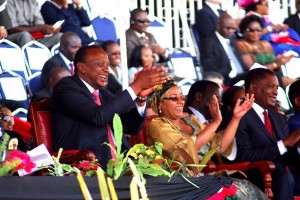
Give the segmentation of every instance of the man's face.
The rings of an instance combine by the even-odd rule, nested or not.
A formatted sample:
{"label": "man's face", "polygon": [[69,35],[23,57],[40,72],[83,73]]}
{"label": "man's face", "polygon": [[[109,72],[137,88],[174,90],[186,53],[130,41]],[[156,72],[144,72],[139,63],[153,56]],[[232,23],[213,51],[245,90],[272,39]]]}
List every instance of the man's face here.
{"label": "man's face", "polygon": [[133,24],[132,28],[136,31],[140,33],[146,32],[146,31],[150,24],[150,19],[149,21],[147,12],[140,12],[136,14],[135,15],[133,19],[134,24]]}
{"label": "man's face", "polygon": [[224,19],[224,21],[221,21],[219,25],[218,30],[219,32],[224,38],[229,39],[233,36],[237,29],[237,27],[236,23],[234,19],[230,18],[231,19]]}
{"label": "man's face", "polygon": [[60,49],[61,53],[67,58],[71,61],[73,61],[76,53],[79,49],[81,46],[81,39],[78,37],[74,37],[70,38],[68,42],[67,41],[66,45],[62,46]]}
{"label": "man's face", "polygon": [[256,83],[251,84],[250,87],[251,93],[253,93],[255,98],[255,102],[263,108],[265,109],[269,107],[274,107],[275,105],[278,92],[277,92],[279,85],[278,81],[276,76],[272,75],[266,75],[264,79],[261,80]]}
{"label": "man's face", "polygon": [[107,83],[107,79],[109,72],[109,62],[108,57],[104,50],[99,48],[100,49],[94,48],[96,49],[89,49],[85,58],[85,60],[86,61],[77,63],[78,73],[79,76],[90,85],[95,89],[103,88],[106,87]]}

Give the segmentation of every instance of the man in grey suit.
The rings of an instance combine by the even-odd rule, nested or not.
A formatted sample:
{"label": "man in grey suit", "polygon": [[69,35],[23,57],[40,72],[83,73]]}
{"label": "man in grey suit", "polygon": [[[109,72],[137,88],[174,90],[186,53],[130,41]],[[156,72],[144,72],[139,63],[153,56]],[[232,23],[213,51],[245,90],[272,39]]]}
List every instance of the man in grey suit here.
{"label": "man in grey suit", "polygon": [[138,8],[131,11],[130,22],[130,27],[126,32],[127,55],[128,60],[128,62],[130,58],[133,50],[136,46],[141,45],[149,46],[152,50],[154,54],[155,58],[155,61],[160,63],[165,62],[169,59],[169,55],[165,48],[162,48],[157,42],[155,38],[151,33],[147,32],[147,28],[148,28],[151,22],[148,18],[148,14],[146,10],[143,10],[139,8]]}
{"label": "man in grey suit", "polygon": [[50,71],[55,67],[64,67],[70,71],[72,75],[72,71],[73,61],[76,53],[81,46],[81,40],[79,36],[75,33],[73,32],[65,32],[61,38],[60,41],[59,52],[52,57],[44,64],[41,75],[41,84],[42,88],[47,87],[49,87],[48,82],[49,84],[49,79]]}

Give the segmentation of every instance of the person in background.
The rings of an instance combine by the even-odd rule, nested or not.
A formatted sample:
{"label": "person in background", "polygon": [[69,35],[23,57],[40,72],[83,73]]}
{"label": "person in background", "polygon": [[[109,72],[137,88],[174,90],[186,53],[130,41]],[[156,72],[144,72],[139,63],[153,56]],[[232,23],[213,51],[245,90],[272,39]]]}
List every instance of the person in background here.
{"label": "person in background", "polygon": [[291,103],[294,110],[294,112],[292,116],[290,116],[288,121],[290,133],[300,128],[300,80],[298,80],[296,81],[290,85],[288,95],[290,102]]}
{"label": "person in background", "polygon": [[278,55],[276,56],[269,42],[261,40],[260,39],[262,33],[263,27],[263,23],[260,17],[256,15],[249,15],[242,19],[240,26],[240,30],[243,34],[243,38],[238,40],[237,41],[237,46],[239,51],[241,55],[242,60],[246,68],[249,69],[256,63],[260,64],[269,69],[275,71],[276,74],[279,81],[280,85],[284,88],[295,80],[291,78],[284,76],[281,69],[281,66],[289,62],[293,55]]}
{"label": "person in background", "polygon": [[[145,118],[145,102],[149,93],[152,92],[152,88],[156,85],[165,82],[168,78],[163,67],[150,67],[145,68],[138,73],[134,82],[120,94],[115,96],[105,89],[107,82],[109,71],[109,60],[107,54],[100,46],[94,45],[90,46],[84,46],[79,49],[74,58],[75,74],[64,78],[56,84],[53,91],[51,100],[52,108],[52,124],[53,150],[56,151],[60,148],[69,149],[89,150],[93,151],[102,167],[106,169],[107,163],[111,158],[115,160],[115,154],[108,145],[103,145],[104,142],[109,143],[113,148],[115,145],[114,138],[113,119],[115,114],[119,115],[122,121],[124,134],[137,134],[143,125]],[[122,151],[126,150],[130,147],[127,140],[123,134],[122,143]]]}
{"label": "person in background", "polygon": [[45,1],[41,8],[41,13],[44,19],[46,24],[54,24],[60,20],[64,20],[64,21],[61,27],[60,32],[75,32],[79,36],[81,40],[83,45],[87,45],[95,41],[85,33],[82,28],[90,26],[91,22],[88,16],[87,12],[83,7],[80,0],[72,0],[71,4],[68,0],[52,0],[50,1]]}
{"label": "person in background", "polygon": [[101,46],[106,53],[107,53],[110,64],[107,89],[108,90],[114,94],[118,94],[122,92],[122,70],[120,66],[121,62],[120,46],[117,42],[110,40],[103,42]]}
{"label": "person in background", "polygon": [[292,15],[289,15],[288,18],[285,19],[283,23],[287,25],[291,28],[295,30],[298,34],[299,36],[300,34],[300,20],[299,16],[300,12],[300,0],[296,0],[295,3],[296,13]]}
{"label": "person in background", "polygon": [[[34,102],[38,102],[51,97],[52,93],[54,87],[57,83],[59,81],[63,78],[67,76],[71,76],[71,73],[64,67],[59,67],[59,66],[51,69],[49,76],[49,80],[48,87],[45,87],[41,90],[34,94],[31,98],[30,103]],[[29,120],[29,117],[28,118]]]}
{"label": "person in background", "polygon": [[55,67],[64,67],[72,74],[74,74],[74,67],[73,63],[74,57],[76,53],[81,46],[81,40],[79,36],[75,33],[71,32],[65,32],[61,38],[60,41],[59,52],[53,56],[44,64],[41,74],[41,84],[42,88],[49,88],[49,75],[51,70]]}
{"label": "person in background", "polygon": [[222,74],[224,78],[224,83],[226,86],[230,86],[239,81],[245,78],[245,68],[241,59],[241,57],[236,46],[236,40],[234,35],[237,29],[237,24],[235,20],[227,13],[222,13],[217,22],[216,31],[211,35],[202,40],[201,43],[200,57],[202,66],[204,72],[214,71]]}
{"label": "person in background", "polygon": [[19,132],[13,131],[14,121],[14,117],[13,117],[11,112],[7,107],[0,105],[0,124],[1,128],[0,132],[1,136],[0,135],[1,140],[4,133],[6,133],[10,136],[10,140],[13,140],[11,139],[16,138],[18,143],[18,149],[25,152],[27,151],[27,149],[22,137]]}
{"label": "person in background", "polygon": [[203,78],[201,79],[211,81],[217,83],[221,89],[224,89],[225,85],[224,87],[224,79],[223,75],[217,72],[213,71],[208,71],[210,72],[204,72],[203,74]]}
{"label": "person in background", "polygon": [[43,44],[50,49],[53,46],[58,43],[62,33],[59,33],[61,27],[54,27],[51,25],[45,24],[44,20],[40,12],[40,9],[36,0],[26,0],[22,1],[16,0],[7,0],[7,3],[5,11],[8,16],[6,19],[10,26],[6,27],[9,34],[7,39],[17,44],[21,47],[25,44],[34,39]]}
{"label": "person in background", "polygon": [[244,7],[247,13],[246,16],[253,15],[260,17],[263,23],[261,33],[261,39],[267,41],[271,44],[276,56],[277,55],[280,55],[290,50],[299,54],[300,54],[300,38],[298,34],[294,29],[290,28],[285,24],[273,24],[271,18],[269,18],[269,4],[268,0],[243,0],[237,2],[244,2],[239,4]]}
{"label": "person in background", "polygon": [[166,48],[161,47],[157,42],[155,38],[151,33],[147,32],[147,28],[148,28],[151,22],[148,17],[148,15],[147,11],[139,8],[135,8],[137,9],[132,10],[130,16],[130,27],[126,32],[127,57],[129,62],[132,55],[133,49],[138,45],[143,45],[149,47],[153,52],[155,59],[156,62],[160,63],[164,63],[168,61],[169,59],[169,54]]}
{"label": "person in background", "polygon": [[203,4],[203,5],[202,9],[198,10],[196,14],[195,24],[197,32],[198,32],[200,40],[200,44],[199,47],[201,47],[201,40],[205,39],[205,38],[214,34],[216,30],[216,27],[217,21],[219,17],[224,11],[222,11],[221,6],[221,0],[205,0]]}
{"label": "person in background", "polygon": [[147,46],[141,45],[137,45],[132,52],[130,59],[128,74],[129,78],[129,83],[132,83],[134,80],[135,74],[139,71],[143,69],[144,67],[151,66],[154,64],[153,52],[151,48]]}

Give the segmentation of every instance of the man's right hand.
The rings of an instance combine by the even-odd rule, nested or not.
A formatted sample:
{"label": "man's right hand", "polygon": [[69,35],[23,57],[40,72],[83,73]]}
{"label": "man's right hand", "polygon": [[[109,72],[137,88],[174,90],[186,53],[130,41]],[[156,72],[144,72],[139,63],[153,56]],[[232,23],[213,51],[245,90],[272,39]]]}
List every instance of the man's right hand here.
{"label": "man's right hand", "polygon": [[41,32],[45,34],[53,34],[55,30],[55,28],[51,25],[46,24],[44,25],[38,25],[40,32]]}
{"label": "man's right hand", "polygon": [[0,39],[6,38],[7,36],[7,30],[4,28],[6,27],[0,26]]}
{"label": "man's right hand", "polygon": [[164,83],[169,77],[166,75],[167,73],[163,66],[156,67],[148,66],[149,67],[144,67],[137,75],[133,83],[130,85],[131,87],[134,91],[136,95],[145,96],[146,96],[152,92],[151,88],[158,84]]}
{"label": "man's right hand", "polygon": [[288,135],[283,141],[283,143],[285,147],[291,147],[295,145],[295,144],[299,142],[300,138],[300,129],[298,129]]}

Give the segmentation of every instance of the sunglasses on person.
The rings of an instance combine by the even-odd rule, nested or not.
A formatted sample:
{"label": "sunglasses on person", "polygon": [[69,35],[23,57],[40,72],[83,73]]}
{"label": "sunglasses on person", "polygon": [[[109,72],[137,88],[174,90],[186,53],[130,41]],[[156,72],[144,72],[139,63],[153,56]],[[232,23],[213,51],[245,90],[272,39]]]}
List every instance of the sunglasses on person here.
{"label": "sunglasses on person", "polygon": [[119,52],[115,52],[113,53],[107,53],[108,55],[115,56],[121,55],[121,53]]}
{"label": "sunglasses on person", "polygon": [[236,31],[237,29],[238,28],[228,26],[224,26],[223,28],[229,31],[231,30],[232,31]]}
{"label": "sunglasses on person", "polygon": [[4,116],[2,120],[4,122],[8,122],[9,121],[14,122],[14,118],[9,116]]}
{"label": "sunglasses on person", "polygon": [[178,97],[164,97],[163,100],[169,100],[175,102],[181,101],[185,101],[186,100],[186,96],[182,95]]}
{"label": "sunglasses on person", "polygon": [[247,28],[246,31],[249,32],[253,33],[256,32],[260,32],[258,33],[262,32],[262,29],[256,28],[258,29]]}
{"label": "sunglasses on person", "polygon": [[147,24],[151,23],[151,21],[147,19],[136,19],[135,21],[142,24],[149,23]]}

